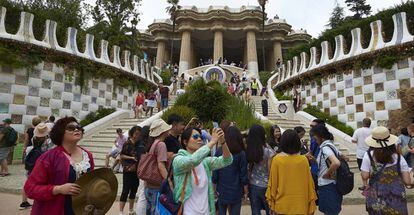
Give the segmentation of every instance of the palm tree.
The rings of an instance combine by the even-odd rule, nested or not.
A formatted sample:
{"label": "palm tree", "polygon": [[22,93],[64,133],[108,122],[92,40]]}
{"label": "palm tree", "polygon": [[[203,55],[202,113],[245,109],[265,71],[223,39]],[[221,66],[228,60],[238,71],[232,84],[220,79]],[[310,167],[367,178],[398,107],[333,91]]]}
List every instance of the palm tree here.
{"label": "palm tree", "polygon": [[261,6],[262,12],[262,48],[263,66],[263,71],[267,70],[266,69],[265,49],[265,47],[264,42],[265,44],[264,37],[265,21],[266,17],[265,8],[268,1],[269,0],[258,0],[259,5]]}
{"label": "palm tree", "polygon": [[173,64],[172,60],[173,58],[174,40],[175,31],[176,19],[178,12],[181,8],[181,7],[179,4],[178,6],[179,0],[167,0],[167,2],[171,5],[166,8],[167,13],[170,15],[170,19],[172,20],[173,24],[171,40],[170,60],[170,63]]}

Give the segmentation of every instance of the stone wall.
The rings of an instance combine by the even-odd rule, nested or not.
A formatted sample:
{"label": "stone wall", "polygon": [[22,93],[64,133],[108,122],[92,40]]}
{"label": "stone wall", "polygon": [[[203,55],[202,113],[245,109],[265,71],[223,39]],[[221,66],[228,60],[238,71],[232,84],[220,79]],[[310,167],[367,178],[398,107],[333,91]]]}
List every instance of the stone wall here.
{"label": "stone wall", "polygon": [[83,119],[88,113],[97,111],[99,107],[109,107],[130,110],[133,103],[133,94],[132,90],[121,87],[114,87],[113,80],[99,79],[90,80],[86,87],[81,91],[80,86],[75,85],[75,76],[70,78],[62,67],[59,67],[52,63],[42,63],[31,69],[15,69],[5,66],[0,66],[0,120],[7,118],[11,118],[13,122],[13,126],[18,132],[23,133],[27,127],[31,125],[32,117],[39,116],[44,119],[51,115],[58,117],[73,116],[79,119]]}

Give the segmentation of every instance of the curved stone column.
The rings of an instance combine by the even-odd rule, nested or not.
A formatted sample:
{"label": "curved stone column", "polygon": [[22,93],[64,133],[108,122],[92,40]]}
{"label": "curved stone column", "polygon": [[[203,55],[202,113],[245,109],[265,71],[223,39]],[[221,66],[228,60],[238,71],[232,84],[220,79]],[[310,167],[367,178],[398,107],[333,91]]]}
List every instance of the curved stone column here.
{"label": "curved stone column", "polygon": [[156,65],[157,67],[161,69],[163,65],[166,53],[165,54],[166,44],[164,41],[160,40],[159,42],[158,40],[157,48]]}
{"label": "curved stone column", "polygon": [[220,57],[224,58],[223,57],[223,31],[219,30],[216,30],[214,33],[214,44],[213,61],[216,62],[217,62]]}
{"label": "curved stone column", "polygon": [[248,69],[250,73],[254,74],[253,76],[257,78],[259,77],[258,74],[258,65],[257,54],[256,39],[256,35],[255,31],[251,30],[248,30],[247,33],[246,37],[247,43],[247,57]]}
{"label": "curved stone column", "polygon": [[182,36],[181,47],[180,55],[179,70],[179,74],[180,74],[189,69],[189,66],[191,58],[191,32],[188,30],[186,30],[182,32]]}

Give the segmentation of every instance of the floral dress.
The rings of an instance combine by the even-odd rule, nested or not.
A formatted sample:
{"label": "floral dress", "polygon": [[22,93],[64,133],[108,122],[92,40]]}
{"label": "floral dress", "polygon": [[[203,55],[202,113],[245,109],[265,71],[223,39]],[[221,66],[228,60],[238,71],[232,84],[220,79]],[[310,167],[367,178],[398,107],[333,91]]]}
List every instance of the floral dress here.
{"label": "floral dress", "polygon": [[396,165],[385,167],[381,166],[379,169],[372,158],[371,153],[367,153],[369,156],[373,170],[373,173],[369,182],[370,186],[366,193],[366,208],[369,214],[382,215],[404,215],[408,214],[407,205],[406,193],[401,174],[400,161],[401,157],[402,156],[398,155],[398,160]]}

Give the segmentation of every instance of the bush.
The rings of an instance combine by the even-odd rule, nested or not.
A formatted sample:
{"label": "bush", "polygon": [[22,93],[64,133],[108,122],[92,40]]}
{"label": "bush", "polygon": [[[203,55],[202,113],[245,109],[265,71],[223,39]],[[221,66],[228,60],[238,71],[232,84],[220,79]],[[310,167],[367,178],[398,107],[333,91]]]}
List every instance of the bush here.
{"label": "bush", "polygon": [[163,81],[163,85],[168,85],[168,87],[171,83],[171,80],[170,80],[172,76],[172,74],[170,70],[166,69],[167,70],[163,70],[160,75]]}
{"label": "bush", "polygon": [[291,100],[293,99],[292,96],[288,96],[284,95],[284,93],[278,90],[274,90],[275,96],[279,101],[284,100]]}
{"label": "bush", "polygon": [[252,124],[260,124],[260,120],[255,117],[254,111],[254,107],[251,103],[246,105],[244,101],[236,97],[231,97],[228,102],[228,107],[225,119],[227,120],[236,122],[237,127],[241,130],[245,130],[250,128]]}
{"label": "bush", "polygon": [[161,118],[165,121],[167,122],[170,115],[175,114],[179,115],[179,116],[183,117],[184,120],[186,124],[191,120],[191,118],[196,116],[196,111],[186,106],[176,105],[175,105],[171,108],[170,108],[164,112]]}
{"label": "bush", "polygon": [[352,127],[348,126],[344,123],[339,121],[336,117],[330,116],[330,115],[320,111],[317,107],[309,105],[302,111],[304,111],[317,118],[324,119],[326,123],[347,134],[350,136],[352,136],[354,132],[354,130]]}
{"label": "bush", "polygon": [[83,127],[90,124],[115,112],[117,110],[114,108],[101,108],[96,112],[92,112],[87,115],[86,116],[82,121],[81,119],[80,125]]}
{"label": "bush", "polygon": [[261,82],[263,86],[267,86],[267,83],[271,76],[272,76],[271,72],[267,72],[264,71],[260,72],[259,73],[260,82]]}

